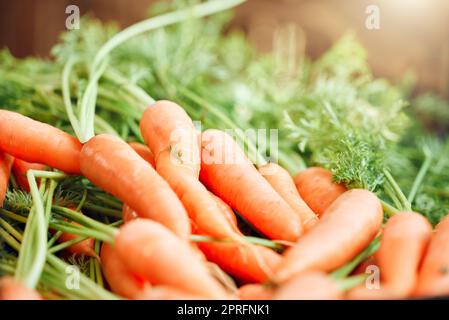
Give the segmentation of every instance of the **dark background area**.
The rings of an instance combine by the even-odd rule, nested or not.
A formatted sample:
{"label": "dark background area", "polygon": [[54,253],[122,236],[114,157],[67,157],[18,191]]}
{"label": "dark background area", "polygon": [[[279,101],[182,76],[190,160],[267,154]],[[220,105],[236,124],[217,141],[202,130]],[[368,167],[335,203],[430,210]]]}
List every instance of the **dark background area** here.
{"label": "dark background area", "polygon": [[[298,48],[314,58],[330,47],[332,43],[349,30],[354,30],[358,38],[368,50],[370,63],[376,75],[387,77],[393,81],[401,78],[406,71],[413,70],[417,73],[418,91],[431,90],[449,98],[449,0],[250,0],[237,9],[233,26],[243,28],[253,42],[262,50],[271,50],[273,33],[280,27],[292,24],[297,27],[298,42],[304,45]],[[105,21],[115,20],[125,27],[146,17],[147,9],[154,0],[0,0],[0,47],[9,47],[13,54],[20,57],[31,55],[48,56],[49,50],[57,40],[58,35],[65,27],[65,7],[71,4],[79,5],[82,14],[89,13]],[[380,30],[369,30],[365,27],[366,7],[371,4],[379,5],[380,11]]]}

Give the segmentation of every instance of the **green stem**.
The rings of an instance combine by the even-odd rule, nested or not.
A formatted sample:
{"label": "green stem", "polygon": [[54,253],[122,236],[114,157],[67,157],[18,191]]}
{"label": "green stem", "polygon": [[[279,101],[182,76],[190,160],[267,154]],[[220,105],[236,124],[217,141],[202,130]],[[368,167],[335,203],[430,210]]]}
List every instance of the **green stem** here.
{"label": "green stem", "polygon": [[[253,244],[270,248],[276,250],[282,250],[283,246],[270,240],[265,239],[256,237],[244,236],[244,239],[248,242]],[[228,243],[233,241],[234,240],[228,239],[221,239],[208,236],[198,235],[191,235],[190,237],[190,241],[193,242],[223,242]]]}
{"label": "green stem", "polygon": [[408,201],[411,205],[413,203],[419,189],[422,184],[425,177],[430,167],[432,160],[432,156],[430,152],[426,152],[425,155],[425,159],[415,179],[408,197]]}
{"label": "green stem", "polygon": [[121,218],[122,216],[122,211],[120,210],[113,209],[100,206],[88,202],[84,204],[83,208],[112,217],[117,218]]}
{"label": "green stem", "polygon": [[1,208],[0,209],[0,213],[5,216],[18,222],[25,223],[27,222],[27,217],[22,216],[5,209]]}
{"label": "green stem", "polygon": [[12,226],[6,221],[4,219],[0,218],[0,226],[4,228],[5,230],[19,241],[21,242],[23,239],[23,237],[21,233],[19,232]]}
{"label": "green stem", "polygon": [[68,241],[63,242],[55,246],[51,247],[48,251],[50,253],[55,253],[59,251],[63,250],[71,246],[81,242],[87,239],[89,239],[89,237],[85,236],[80,236],[76,238]]}
{"label": "green stem", "polygon": [[99,239],[103,241],[105,241],[109,243],[113,243],[114,239],[114,237],[108,234],[102,233],[104,232],[89,229],[74,225],[69,223],[65,224],[64,222],[60,221],[56,223],[56,222],[51,221],[49,225],[50,225],[50,227],[56,230],[72,234],[78,235],[83,237]]}
{"label": "green stem", "polygon": [[21,246],[19,242],[7,231],[1,227],[0,228],[0,235],[9,246],[11,246],[14,250],[19,251]]}
{"label": "green stem", "polygon": [[338,285],[342,291],[347,291],[355,287],[356,287],[362,283],[367,279],[369,275],[365,274],[359,274],[361,275],[357,275],[338,280]]}
{"label": "green stem", "polygon": [[400,211],[394,207],[386,202],[382,200],[381,199],[382,206],[384,210],[388,217],[390,217],[398,213]]}
{"label": "green stem", "polygon": [[74,113],[72,104],[71,100],[70,87],[70,75],[72,71],[73,67],[76,62],[76,58],[70,57],[64,66],[62,73],[62,81],[61,85],[64,104],[68,118],[73,129],[77,137],[80,135],[80,129],[79,122]]}
{"label": "green stem", "polygon": [[393,189],[398,198],[401,202],[402,206],[402,209],[409,211],[411,211],[411,205],[399,186],[396,181],[388,170],[384,170],[385,177],[387,178],[387,181]]}

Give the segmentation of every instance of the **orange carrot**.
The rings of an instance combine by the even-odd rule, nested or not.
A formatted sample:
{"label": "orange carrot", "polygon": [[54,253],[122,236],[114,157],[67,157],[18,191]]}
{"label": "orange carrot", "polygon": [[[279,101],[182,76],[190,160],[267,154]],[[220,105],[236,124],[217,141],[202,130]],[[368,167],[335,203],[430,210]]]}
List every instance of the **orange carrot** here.
{"label": "orange carrot", "polygon": [[270,287],[262,284],[246,284],[239,288],[238,292],[238,296],[240,300],[270,300],[272,299],[274,290]]}
{"label": "orange carrot", "polygon": [[434,234],[433,235],[419,272],[418,283],[415,292],[416,296],[449,296],[449,215],[447,215],[437,226]]}
{"label": "orange carrot", "polygon": [[216,203],[208,191],[198,180],[200,157],[197,133],[192,121],[181,107],[171,102],[165,101],[159,101],[144,112],[140,125],[142,135],[146,143],[156,156],[156,170],[170,185],[184,205],[193,224],[208,235],[219,238],[229,238],[243,243],[240,235],[235,232],[227,223]]}
{"label": "orange carrot", "polygon": [[126,204],[123,204],[122,209],[122,219],[124,223],[126,223],[138,218],[138,217],[137,213]]}
{"label": "orange carrot", "polygon": [[432,228],[429,222],[422,215],[412,212],[401,212],[390,218],[384,228],[382,235],[380,247],[376,254],[376,258],[380,272],[381,282],[379,288],[368,288],[363,285],[353,289],[346,295],[350,299],[400,299],[409,297],[416,285],[418,273],[418,269],[431,236]]}
{"label": "orange carrot", "polygon": [[227,298],[227,294],[223,287],[210,275],[207,268],[199,259],[196,253],[194,253],[187,242],[183,242],[162,225],[146,219],[137,219],[122,226],[115,240],[115,247],[120,258],[125,264],[128,270],[155,285],[167,285],[189,293],[207,298],[218,299]]}
{"label": "orange carrot", "polygon": [[19,282],[14,278],[10,276],[5,276],[0,279],[0,300],[42,300],[41,296],[33,289],[28,288]]}
{"label": "orange carrot", "polygon": [[16,179],[18,185],[24,190],[28,192],[30,191],[29,182],[28,184],[27,174],[28,170],[44,170],[48,167],[46,165],[35,163],[30,163],[17,158],[15,158],[12,167],[12,171]]}
{"label": "orange carrot", "polygon": [[341,195],[347,190],[345,186],[341,184],[337,184],[332,181],[332,173],[325,169],[317,167],[309,168],[301,172],[293,178],[298,192],[302,198],[317,216],[321,216],[328,207]]}
{"label": "orange carrot", "polygon": [[3,204],[3,203],[6,193],[10,175],[10,173],[13,161],[13,158],[7,154],[0,151],[0,208]]}
{"label": "orange carrot", "polygon": [[235,209],[259,230],[272,239],[294,241],[298,239],[302,231],[302,226],[299,218],[290,207],[276,192],[246,157],[244,153],[231,137],[225,133],[217,130],[207,130],[202,135],[202,146],[203,150],[200,176],[202,181],[214,193]]}
{"label": "orange carrot", "polygon": [[259,171],[270,184],[289,205],[300,218],[305,231],[307,231],[318,222],[318,218],[301,197],[290,174],[282,167],[275,163],[268,163],[268,164],[259,168]]}
{"label": "orange carrot", "polygon": [[129,142],[128,144],[145,160],[154,168],[155,166],[155,162],[154,157],[150,149],[145,145],[141,143],[137,142]]}
{"label": "orange carrot", "polygon": [[156,286],[151,288],[145,289],[140,292],[133,297],[134,300],[204,300],[207,298],[187,292],[174,287],[159,285],[161,286]]}
{"label": "orange carrot", "polygon": [[112,292],[126,298],[131,299],[136,295],[146,288],[151,286],[150,283],[141,279],[129,271],[119,257],[115,249],[106,243],[103,243],[100,254],[102,270]]}
{"label": "orange carrot", "polygon": [[112,194],[126,203],[141,217],[155,220],[166,226],[183,239],[187,240],[190,235],[190,224],[185,210],[176,195],[166,182],[162,179],[148,163],[144,160],[126,143],[117,137],[111,135],[101,134],[89,140],[82,149],[80,160],[82,174],[100,188]]}
{"label": "orange carrot", "polygon": [[333,278],[326,274],[321,272],[308,272],[294,277],[277,289],[274,295],[274,300],[338,300],[343,298],[343,293],[338,284]]}
{"label": "orange carrot", "polygon": [[151,150],[157,163],[160,154],[165,151],[169,151],[173,156],[173,160],[180,164],[194,176],[198,177],[200,166],[200,156],[197,133],[192,121],[183,108],[172,102],[162,100],[147,108],[141,119],[140,125],[140,129],[145,142]]}
{"label": "orange carrot", "polygon": [[429,222],[421,214],[410,212],[403,212],[397,214],[389,219],[384,228],[381,240],[381,244],[376,256],[381,273],[382,287],[388,287],[394,295],[395,298],[404,298],[410,295],[416,285],[419,267],[430,239],[432,232],[432,228]]}
{"label": "orange carrot", "polygon": [[79,157],[82,146],[76,138],[58,129],[47,124],[36,121],[17,113],[5,110],[0,110],[0,149],[13,156],[28,162],[44,164],[70,174],[80,174],[80,168]]}
{"label": "orange carrot", "polygon": [[311,270],[327,272],[336,269],[354,257],[370,243],[381,227],[383,216],[383,210],[380,202],[374,194],[366,190],[354,189],[343,194],[327,209],[320,222],[306,234],[298,240],[297,244],[285,252],[284,257],[277,271],[276,277],[279,282],[283,282],[298,274]]}
{"label": "orange carrot", "polygon": [[[208,260],[218,265],[224,271],[234,277],[244,282],[257,283],[267,280],[267,279],[271,275],[267,273],[266,267],[271,274],[272,274],[281,261],[281,256],[270,249],[264,247],[252,245],[251,247],[247,246],[242,246],[235,243],[201,242],[197,244],[200,249],[205,255]],[[259,259],[263,261],[264,266],[261,266]]]}

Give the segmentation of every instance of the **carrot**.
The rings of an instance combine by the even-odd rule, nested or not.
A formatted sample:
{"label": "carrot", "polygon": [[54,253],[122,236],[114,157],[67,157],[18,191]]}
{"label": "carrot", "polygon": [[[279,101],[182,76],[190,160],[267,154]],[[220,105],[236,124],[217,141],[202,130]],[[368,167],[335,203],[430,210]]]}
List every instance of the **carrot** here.
{"label": "carrot", "polygon": [[239,234],[232,228],[227,223],[219,208],[207,189],[198,180],[200,157],[197,133],[192,121],[181,107],[171,102],[165,101],[159,101],[144,112],[140,125],[142,135],[146,143],[151,149],[156,158],[156,170],[169,184],[181,200],[195,226],[210,236],[221,238],[229,238],[242,243],[244,242]]}
{"label": "carrot", "polygon": [[111,135],[101,134],[89,140],[82,149],[80,160],[81,170],[84,176],[96,185],[120,199],[131,207],[141,217],[155,220],[166,226],[183,239],[187,240],[190,235],[190,226],[186,212],[176,195],[166,182],[156,173],[154,169],[133,150],[130,146],[119,138]]}
{"label": "carrot", "polygon": [[150,287],[150,283],[141,279],[129,271],[119,257],[115,249],[106,243],[103,243],[101,249],[100,255],[102,270],[112,292],[126,298],[131,299],[137,294],[148,287]]}
{"label": "carrot", "polygon": [[0,279],[0,300],[42,300],[41,296],[33,289],[29,288],[25,286],[21,283],[17,281],[14,277],[9,276],[5,276]]}
{"label": "carrot", "polygon": [[299,217],[301,220],[304,230],[307,231],[318,222],[318,218],[301,197],[290,174],[282,167],[275,163],[269,163],[266,165],[259,168],[259,171],[270,184],[290,206]]}
{"label": "carrot", "polygon": [[384,228],[382,235],[380,247],[376,254],[376,258],[380,271],[381,281],[381,285],[379,289],[368,288],[364,286],[357,287],[348,293],[348,298],[353,299],[400,299],[409,297],[416,285],[418,274],[418,269],[430,239],[432,232],[432,228],[429,222],[422,215],[412,212],[400,212],[389,219]]}
{"label": "carrot", "polygon": [[274,295],[274,300],[338,300],[343,298],[343,293],[338,284],[333,278],[326,274],[321,272],[308,272],[296,276],[278,288]]}
{"label": "carrot", "polygon": [[[267,280],[281,261],[281,256],[270,249],[263,247],[252,245],[251,247],[247,246],[241,246],[235,243],[202,242],[197,244],[200,249],[205,255],[208,260],[218,265],[224,271],[234,277],[244,282],[259,283]],[[262,267],[259,258],[263,263]],[[267,267],[269,275],[267,274]]]}
{"label": "carrot", "polygon": [[128,144],[145,160],[154,168],[155,166],[155,162],[154,157],[150,149],[145,145],[141,143],[137,142],[129,142]]}
{"label": "carrot", "polygon": [[15,158],[12,167],[12,171],[16,179],[18,185],[24,190],[28,192],[30,191],[29,182],[28,184],[27,174],[28,170],[44,170],[48,167],[47,166],[42,164],[36,163],[30,163],[17,158]]}
{"label": "carrot", "polygon": [[10,174],[11,169],[13,161],[13,158],[7,154],[0,151],[0,208],[3,204],[3,203],[6,193],[8,185]]}
{"label": "carrot", "polygon": [[389,219],[384,228],[381,240],[381,244],[376,256],[381,273],[382,287],[388,287],[394,295],[395,298],[404,298],[410,295],[416,285],[419,267],[432,234],[432,228],[429,222],[421,214],[410,212],[403,212],[397,214]]}
{"label": "carrot", "polygon": [[271,300],[273,296],[273,292],[274,292],[273,288],[262,284],[247,284],[242,286],[241,286],[238,291],[238,296],[240,300]]}
{"label": "carrot", "polygon": [[162,100],[147,108],[141,119],[140,125],[140,129],[145,142],[151,150],[157,164],[160,153],[168,151],[175,156],[171,159],[179,163],[194,176],[198,177],[200,168],[200,156],[198,140],[198,135],[192,121],[183,108],[172,102],[168,101]]}
{"label": "carrot", "polygon": [[122,226],[115,240],[115,247],[120,258],[128,269],[135,274],[155,285],[164,285],[171,286],[189,293],[207,298],[218,299],[222,299],[227,297],[226,291],[208,272],[207,268],[199,259],[196,253],[193,252],[188,243],[182,241],[171,233],[168,229],[161,225],[152,221],[144,219],[137,219]]}
{"label": "carrot", "polygon": [[126,223],[138,218],[138,217],[137,213],[126,204],[123,204],[122,209],[122,219],[124,223]]}
{"label": "carrot", "polygon": [[320,222],[306,234],[298,240],[295,246],[290,248],[284,253],[284,257],[276,273],[276,277],[279,282],[283,282],[298,274],[311,270],[327,272],[339,267],[354,257],[369,244],[378,232],[382,224],[383,214],[381,203],[375,195],[367,190],[353,189],[343,194],[326,210]]}
{"label": "carrot", "polygon": [[61,130],[44,123],[36,121],[17,113],[5,110],[0,110],[0,149],[13,156],[28,162],[44,164],[70,174],[80,174],[80,164],[79,159],[82,146],[76,138],[66,133]]}
{"label": "carrot", "polygon": [[294,241],[298,239],[302,231],[302,226],[299,218],[290,207],[276,192],[246,157],[243,152],[230,136],[223,132],[216,130],[207,130],[202,135],[202,146],[203,150],[200,177],[202,182],[214,193],[235,209],[259,230],[272,239]]}
{"label": "carrot", "polygon": [[347,191],[346,187],[341,184],[337,184],[332,181],[332,173],[325,169],[317,167],[312,167],[301,172],[294,177],[294,181],[297,189],[302,198],[312,210],[316,214],[320,217],[331,204],[342,194]]}
{"label": "carrot", "polygon": [[437,226],[434,234],[433,235],[419,272],[418,283],[414,293],[417,296],[445,296],[449,295],[449,215],[447,215]]}
{"label": "carrot", "polygon": [[145,289],[140,292],[133,297],[134,300],[206,300],[204,297],[187,292],[181,290],[174,287],[166,286],[156,286],[151,288]]}

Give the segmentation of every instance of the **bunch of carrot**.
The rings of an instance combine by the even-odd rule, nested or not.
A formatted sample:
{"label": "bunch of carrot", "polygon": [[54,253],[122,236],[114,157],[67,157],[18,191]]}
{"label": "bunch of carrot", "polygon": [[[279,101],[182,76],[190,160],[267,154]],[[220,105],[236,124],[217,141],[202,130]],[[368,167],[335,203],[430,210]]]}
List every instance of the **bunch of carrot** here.
{"label": "bunch of carrot", "polygon": [[[73,175],[83,176],[96,186],[123,202],[121,228],[115,229],[82,215],[78,208],[63,208],[55,206],[54,212],[72,217],[57,240],[68,244],[65,250],[75,254],[83,254],[98,259],[109,289],[118,296],[131,299],[395,299],[449,295],[449,217],[444,218],[434,231],[425,217],[413,212],[396,212],[383,226],[384,212],[382,203],[374,193],[361,189],[348,190],[343,185],[335,184],[329,171],[321,168],[309,168],[293,177],[278,164],[268,163],[255,167],[232,137],[220,130],[197,131],[191,119],[181,106],[169,101],[159,101],[145,109],[140,122],[140,130],[145,143],[128,143],[113,135],[101,134],[82,144],[74,137],[58,129],[10,111],[0,110],[0,202],[4,200],[11,174],[17,185],[27,193],[30,189],[28,173],[52,168]],[[0,279],[0,298],[5,299],[41,299],[39,292],[16,279],[7,277]],[[86,225],[108,231],[108,237],[97,236],[103,243],[100,250],[95,249],[94,236],[78,239]],[[380,277],[374,288],[368,284],[369,277],[362,268],[350,275],[358,265],[375,267]],[[265,238],[249,237],[240,230],[241,219]],[[240,288],[226,281],[212,271],[211,263],[236,280]],[[374,255],[366,256],[366,249],[380,237],[380,247]]]}

